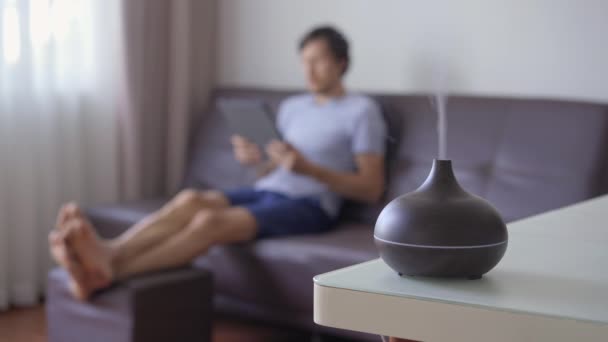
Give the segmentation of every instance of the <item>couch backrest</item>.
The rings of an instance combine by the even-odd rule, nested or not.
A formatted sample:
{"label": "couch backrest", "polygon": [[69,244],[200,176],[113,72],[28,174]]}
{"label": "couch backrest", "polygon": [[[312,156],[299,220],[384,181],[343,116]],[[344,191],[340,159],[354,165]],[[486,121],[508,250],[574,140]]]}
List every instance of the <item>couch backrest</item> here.
{"label": "couch backrest", "polygon": [[[457,177],[464,188],[487,199],[495,205],[507,221],[513,220],[580,201],[607,192],[608,167],[608,107],[604,105],[544,100],[506,99],[455,96],[448,99],[448,157],[452,159]],[[424,180],[437,153],[437,134],[436,115],[428,96],[376,95],[389,123],[395,156],[389,165],[389,182],[385,202],[399,195],[414,189]],[[254,172],[237,164],[233,158],[229,141],[230,129],[213,104],[218,98],[252,98],[263,99],[276,111],[280,102],[293,92],[243,89],[224,89],[215,91],[211,107],[193,141],[190,164],[184,186],[225,189],[250,184],[254,181]],[[346,218],[373,221],[383,204],[368,207],[349,202],[344,211]]]}

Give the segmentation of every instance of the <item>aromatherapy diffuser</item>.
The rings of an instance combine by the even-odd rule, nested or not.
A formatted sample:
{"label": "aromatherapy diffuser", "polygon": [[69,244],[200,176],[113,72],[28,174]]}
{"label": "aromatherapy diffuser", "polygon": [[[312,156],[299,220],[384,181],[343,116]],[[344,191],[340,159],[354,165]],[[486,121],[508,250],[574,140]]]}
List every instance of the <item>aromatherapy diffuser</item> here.
{"label": "aromatherapy diffuser", "polygon": [[496,266],[506,252],[508,236],[506,227],[499,214],[487,201],[465,191],[458,183],[454,175],[451,160],[434,160],[431,171],[427,179],[417,190],[399,197],[388,204],[380,214],[376,223],[374,235],[376,245],[384,262],[401,275],[416,276],[479,278]]}

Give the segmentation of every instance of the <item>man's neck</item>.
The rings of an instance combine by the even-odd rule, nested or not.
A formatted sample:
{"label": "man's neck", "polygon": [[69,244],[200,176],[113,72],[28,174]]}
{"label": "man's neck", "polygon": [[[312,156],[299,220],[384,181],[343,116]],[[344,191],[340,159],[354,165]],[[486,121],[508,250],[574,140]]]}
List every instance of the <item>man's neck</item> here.
{"label": "man's neck", "polygon": [[322,104],[326,103],[332,99],[338,98],[344,96],[346,92],[344,86],[340,83],[335,86],[324,92],[315,94],[315,101],[320,104]]}

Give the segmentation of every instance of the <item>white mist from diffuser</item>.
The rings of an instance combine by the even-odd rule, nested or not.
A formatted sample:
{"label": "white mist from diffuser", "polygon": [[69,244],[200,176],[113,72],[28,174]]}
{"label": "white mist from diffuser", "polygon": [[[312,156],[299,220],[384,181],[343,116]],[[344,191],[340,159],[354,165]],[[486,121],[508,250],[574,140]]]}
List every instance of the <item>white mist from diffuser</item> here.
{"label": "white mist from diffuser", "polygon": [[441,161],[447,159],[447,100],[448,100],[446,88],[447,84],[447,64],[445,60],[439,56],[435,56],[433,59],[432,70],[432,86],[434,106],[437,113],[438,148],[438,157]]}

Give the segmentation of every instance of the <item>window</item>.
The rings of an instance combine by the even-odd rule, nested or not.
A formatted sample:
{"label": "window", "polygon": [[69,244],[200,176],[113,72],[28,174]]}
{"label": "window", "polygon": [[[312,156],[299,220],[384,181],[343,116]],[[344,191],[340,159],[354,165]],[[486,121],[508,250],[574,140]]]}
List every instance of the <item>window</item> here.
{"label": "window", "polygon": [[[75,39],[81,43],[90,40],[83,37],[91,38],[91,33],[90,1],[82,0],[4,0],[4,8],[0,8],[2,13],[2,25],[0,29],[2,33],[3,56],[5,63],[12,64],[18,63],[22,55],[23,44],[27,44],[23,40],[24,35],[23,30],[27,28],[30,39],[31,52],[34,57],[43,55],[50,45],[54,44],[56,49],[61,49]],[[29,23],[26,28],[22,27],[23,21]],[[25,12],[28,18],[23,17]]]}
{"label": "window", "polygon": [[5,63],[10,64],[14,64],[19,60],[21,52],[20,22],[15,0],[6,4],[2,11],[2,39],[3,45],[2,47]]}
{"label": "window", "polygon": [[101,60],[101,56],[108,56],[102,53],[109,48],[105,43],[109,29],[106,25],[110,22],[115,14],[112,1],[100,0],[0,0],[0,72],[3,76],[0,85],[4,90],[16,93],[47,93],[52,90],[54,94],[68,95],[77,92],[91,92],[100,78],[106,77],[102,68],[109,63]]}

